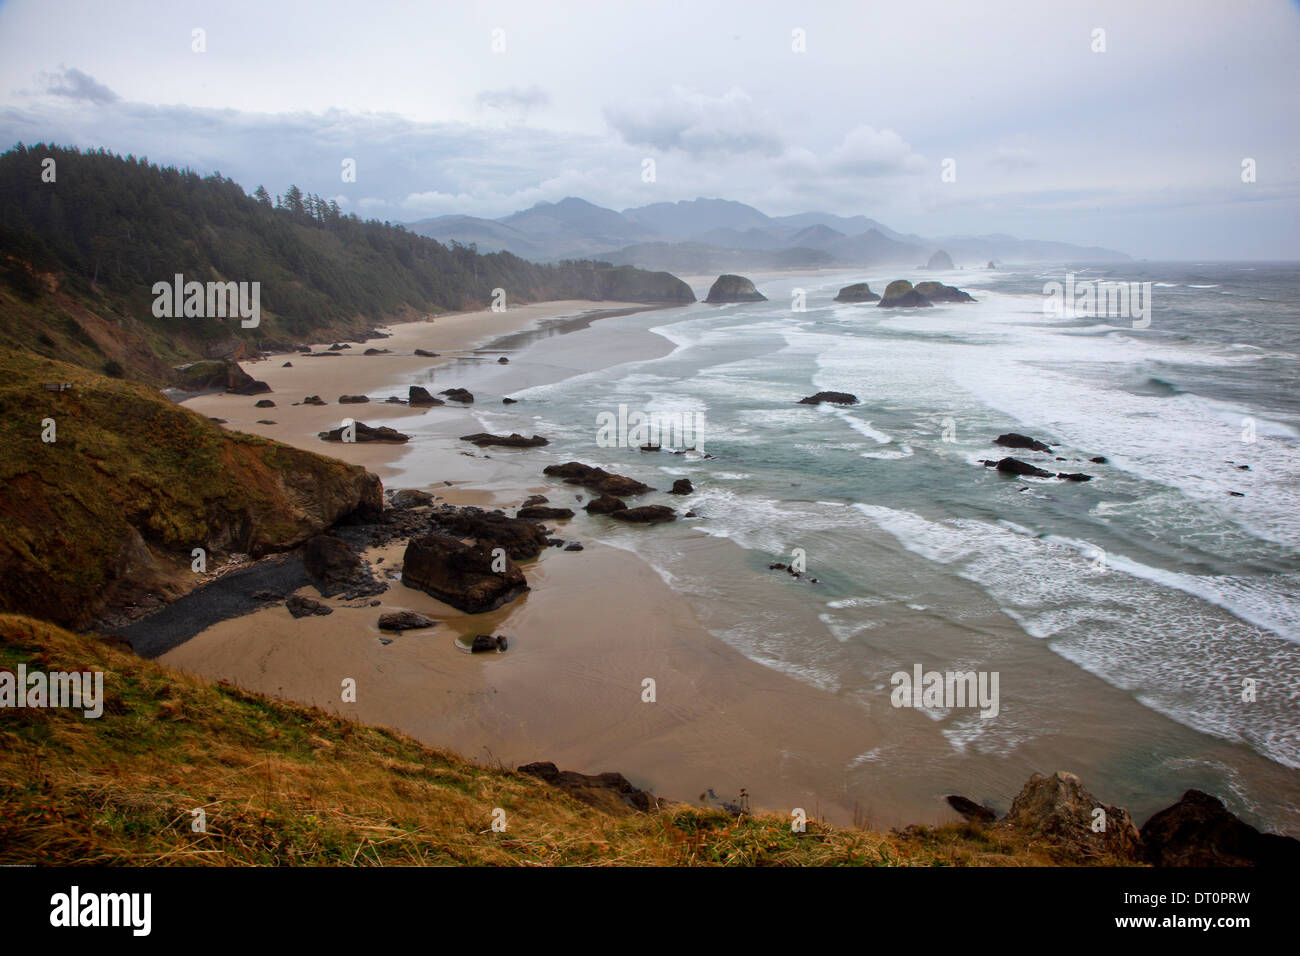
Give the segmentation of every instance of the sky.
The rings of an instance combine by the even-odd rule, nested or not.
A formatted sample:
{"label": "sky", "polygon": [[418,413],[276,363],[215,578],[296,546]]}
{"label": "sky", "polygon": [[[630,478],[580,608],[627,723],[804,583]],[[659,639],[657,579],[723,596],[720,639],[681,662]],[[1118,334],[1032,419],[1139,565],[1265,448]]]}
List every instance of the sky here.
{"label": "sky", "polygon": [[[897,230],[931,236],[999,233],[1104,246],[1149,259],[1300,259],[1300,4],[1293,0],[953,2],[591,2],[244,2],[8,0],[0,4],[0,148],[42,142],[98,148],[232,177],[250,192],[261,183],[275,196],[294,183],[364,217],[406,222],[450,213],[494,217],[572,195],[615,209],[703,196],[739,200],[774,216],[810,211],[867,215]],[[344,160],[355,161],[355,181],[344,181]]]}

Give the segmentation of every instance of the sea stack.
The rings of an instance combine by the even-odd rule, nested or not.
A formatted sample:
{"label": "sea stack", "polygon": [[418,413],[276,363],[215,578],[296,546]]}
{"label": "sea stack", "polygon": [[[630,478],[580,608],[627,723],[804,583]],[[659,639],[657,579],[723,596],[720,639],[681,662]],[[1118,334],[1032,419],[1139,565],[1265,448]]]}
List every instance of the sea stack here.
{"label": "sea stack", "polygon": [[766,297],[757,291],[752,281],[746,277],[730,274],[723,274],[714,282],[705,301],[709,303],[725,303],[767,301]]}
{"label": "sea stack", "polygon": [[843,287],[835,297],[835,301],[852,303],[861,302],[875,302],[880,300],[881,296],[871,291],[868,283],[862,282]]}
{"label": "sea stack", "polygon": [[922,295],[914,289],[910,281],[902,279],[892,281],[887,287],[877,307],[886,308],[906,308],[931,307],[932,303]]}
{"label": "sea stack", "polygon": [[972,302],[976,301],[971,295],[955,287],[943,284],[936,281],[925,281],[916,284],[914,288],[916,292],[932,303],[937,302]]}
{"label": "sea stack", "polygon": [[930,257],[925,268],[929,271],[952,270],[955,268],[953,261],[947,252],[943,250],[938,250]]}

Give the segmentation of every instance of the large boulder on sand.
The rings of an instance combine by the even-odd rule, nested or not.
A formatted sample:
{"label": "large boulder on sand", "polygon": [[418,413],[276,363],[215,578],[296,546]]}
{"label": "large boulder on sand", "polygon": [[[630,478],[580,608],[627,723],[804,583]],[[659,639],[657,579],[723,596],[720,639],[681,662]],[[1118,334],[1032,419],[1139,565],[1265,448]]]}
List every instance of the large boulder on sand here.
{"label": "large boulder on sand", "polygon": [[766,297],[757,291],[752,281],[742,276],[731,274],[722,274],[712,285],[705,301],[709,303],[724,303],[766,301]]}
{"label": "large boulder on sand", "polygon": [[1067,850],[1073,857],[1089,859],[1112,858],[1127,861],[1139,860],[1141,840],[1138,830],[1127,812],[1121,808],[1103,804],[1088,791],[1077,776],[1071,773],[1059,771],[1048,777],[1038,773],[1031,776],[999,825],[1015,830],[1030,840],[1044,843]]}
{"label": "large boulder on sand", "polygon": [[879,301],[881,296],[871,291],[868,283],[862,282],[843,287],[835,297],[835,301],[852,303],[861,302],[872,302]]}
{"label": "large boulder on sand", "polygon": [[[511,559],[493,554],[493,548],[484,543],[469,545],[449,535],[431,534],[411,539],[406,548],[401,579],[405,585],[422,590],[449,605],[467,613],[480,613],[498,608],[529,590],[523,573]],[[501,567],[504,560],[504,570],[496,571],[493,566]]]}
{"label": "large boulder on sand", "polygon": [[409,387],[408,396],[408,405],[413,406],[437,406],[446,404],[443,400],[435,397],[429,393],[427,389],[421,386],[413,385]]}
{"label": "large boulder on sand", "polygon": [[1142,828],[1143,858],[1153,866],[1184,866],[1207,867],[1266,865],[1284,867],[1293,871],[1300,866],[1300,841],[1284,836],[1262,833],[1235,816],[1218,799],[1199,790],[1187,790],[1178,803],[1153,815]]}
{"label": "large boulder on sand", "polygon": [[503,548],[512,559],[521,560],[536,557],[547,545],[547,535],[536,521],[518,517],[510,517],[500,510],[488,511],[472,506],[460,508],[448,505],[434,510],[430,516],[434,525],[442,531],[460,538],[470,538],[483,545]]}
{"label": "large boulder on sand", "polygon": [[364,573],[364,566],[360,558],[347,543],[340,538],[330,534],[318,534],[307,541],[303,548],[303,561],[307,572],[322,596],[331,597],[360,583]]}
{"label": "large boulder on sand", "polygon": [[[358,443],[366,442],[406,443],[410,436],[399,432],[389,426],[373,427],[358,421],[353,424],[353,441]],[[318,437],[323,440],[343,442],[346,429],[344,425],[331,430],[319,432]]]}

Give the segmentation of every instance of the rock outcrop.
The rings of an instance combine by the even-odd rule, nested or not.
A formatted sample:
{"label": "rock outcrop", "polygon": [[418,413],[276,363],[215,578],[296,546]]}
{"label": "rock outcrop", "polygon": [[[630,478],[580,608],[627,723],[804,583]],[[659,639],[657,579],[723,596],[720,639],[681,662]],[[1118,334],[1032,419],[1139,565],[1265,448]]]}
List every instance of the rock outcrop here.
{"label": "rock outcrop", "polygon": [[1017,476],[1048,477],[1055,477],[1052,473],[1012,457],[1005,457],[997,462],[995,467],[998,472]]}
{"label": "rock outcrop", "polygon": [[531,520],[562,520],[572,518],[575,514],[572,509],[537,505],[535,506],[522,507],[516,512],[516,517]]}
{"label": "rock outcrop", "polygon": [[[404,443],[409,441],[410,436],[399,432],[389,426],[373,427],[359,421],[353,423],[353,433],[352,440],[358,443],[369,442]],[[341,426],[334,429],[317,433],[319,438],[326,441],[343,441],[347,426]]]}
{"label": "rock outcrop", "polygon": [[917,308],[932,307],[932,303],[913,288],[909,280],[900,279],[890,282],[877,306],[883,308]]}
{"label": "rock outcrop", "polygon": [[1039,774],[1032,775],[1013,802],[1010,810],[998,824],[1017,831],[1026,838],[1059,847],[1080,858],[1110,858],[1136,862],[1140,857],[1141,837],[1129,814],[1121,808],[1103,804],[1086,789],[1078,777],[1071,773],[1059,771],[1049,777]]}
{"label": "rock outcrop", "polygon": [[1017,433],[1005,433],[998,436],[993,440],[994,444],[1005,447],[1046,452],[1050,453],[1052,449],[1046,444],[1029,436]]}
{"label": "rock outcrop", "polygon": [[378,620],[378,628],[385,630],[402,631],[416,629],[423,629],[435,626],[437,622],[413,611],[401,611],[381,614]]}
{"label": "rock outcrop", "polygon": [[835,297],[835,301],[852,303],[865,302],[875,302],[880,300],[881,296],[871,291],[868,283],[862,282],[843,287]]}
{"label": "rock outcrop", "polygon": [[607,515],[616,511],[625,510],[628,506],[621,499],[607,494],[603,494],[587,503],[584,509],[590,514]]}
{"label": "rock outcrop", "polygon": [[411,406],[438,406],[446,404],[443,400],[435,397],[429,393],[427,389],[421,386],[411,385],[408,391],[408,404]]}
{"label": "rock outcrop", "polygon": [[632,811],[651,812],[659,808],[659,801],[650,793],[635,787],[620,773],[612,772],[590,775],[569,771],[559,771],[555,764],[548,762],[537,762],[518,767],[518,772],[539,778],[556,787],[563,790],[583,803],[617,815],[625,815]]}
{"label": "rock outcrop", "polygon": [[913,290],[932,303],[939,302],[962,303],[976,301],[971,295],[953,286],[943,284],[936,281],[923,281],[915,285]]}
{"label": "rock outcrop", "polygon": [[444,390],[438,394],[447,396],[448,399],[465,404],[472,404],[475,400],[473,394],[464,388],[456,387]]}
{"label": "rock outcrop", "polygon": [[430,522],[444,533],[473,540],[481,545],[503,548],[508,556],[516,561],[536,557],[547,545],[547,533],[536,521],[520,517],[512,517],[499,510],[488,511],[475,507],[459,507],[445,505],[430,512]]}
{"label": "rock outcrop", "polygon": [[544,446],[549,444],[548,440],[535,434],[530,438],[514,432],[508,436],[499,436],[486,433],[477,433],[471,435],[461,436],[460,440],[470,442],[480,447],[495,446],[523,448]]}
{"label": "rock outcrop", "polygon": [[613,519],[630,523],[641,523],[645,524],[675,521],[677,516],[674,509],[663,505],[648,505],[632,508],[618,509],[610,512],[609,516]]}
{"label": "rock outcrop", "polygon": [[566,483],[582,486],[607,495],[622,496],[643,494],[653,489],[640,481],[608,472],[603,469],[576,462],[568,462],[563,464],[548,466],[542,470],[545,475],[562,478]]}
{"label": "rock outcrop", "polygon": [[365,395],[341,395],[338,399],[338,404],[353,404],[370,403],[369,397]]}
{"label": "rock outcrop", "polygon": [[833,391],[823,391],[799,400],[798,404],[813,405],[818,405],[824,402],[839,405],[853,405],[859,403],[859,399],[853,394]]}
{"label": "rock outcrop", "polygon": [[1274,866],[1294,871],[1300,864],[1300,841],[1280,835],[1263,833],[1236,817],[1217,798],[1196,789],[1187,790],[1178,803],[1153,815],[1141,829],[1144,860],[1154,866],[1173,867],[1209,867]]}
{"label": "rock outcrop", "polygon": [[956,268],[949,254],[943,250],[937,250],[929,259],[925,267],[927,271],[945,270],[950,271]]}
{"label": "rock outcrop", "polygon": [[767,301],[766,297],[757,291],[752,281],[742,276],[731,274],[722,274],[712,285],[705,301],[714,304],[726,303]]}
{"label": "rock outcrop", "polygon": [[303,562],[308,574],[323,597],[331,597],[364,583],[365,566],[354,550],[339,537],[329,534],[320,534],[309,539],[303,547]]}
{"label": "rock outcrop", "polygon": [[681,478],[674,481],[673,485],[669,492],[670,494],[681,495],[687,495],[692,494],[695,490],[691,482],[688,478]]}
{"label": "rock outcrop", "polygon": [[411,539],[406,548],[401,579],[405,585],[422,590],[441,601],[467,613],[480,613],[493,610],[517,598],[529,589],[523,573],[511,559],[504,557],[504,571],[495,571],[494,564],[501,566],[491,547],[483,543],[469,545],[448,534],[430,534]]}

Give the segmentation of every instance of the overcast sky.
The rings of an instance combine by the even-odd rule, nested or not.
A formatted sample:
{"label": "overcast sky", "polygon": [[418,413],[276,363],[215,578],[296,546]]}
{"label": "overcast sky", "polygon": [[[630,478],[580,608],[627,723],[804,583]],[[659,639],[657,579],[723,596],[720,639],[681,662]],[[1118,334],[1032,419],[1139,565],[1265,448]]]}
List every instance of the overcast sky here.
{"label": "overcast sky", "polygon": [[[1300,258],[1300,4],[1283,0],[1068,2],[707,2],[648,3],[444,2],[96,2],[9,0],[0,4],[0,146],[42,141],[107,149],[230,176],[250,191],[261,182],[275,195],[294,182],[364,216],[404,222],[453,212],[493,217],[572,194],[614,208],[705,196],[740,200],[774,215],[814,210],[871,216],[896,229],[928,235],[994,233],[1103,245],[1148,258]],[[356,159],[356,182],[340,178],[345,158]],[[1241,182],[1245,158],[1255,160],[1256,182]],[[945,159],[955,160],[956,182],[942,181]],[[642,181],[646,158],[655,160],[655,181]],[[194,52],[194,29],[204,30],[205,52]],[[806,37],[804,53],[794,50],[796,29]]]}

